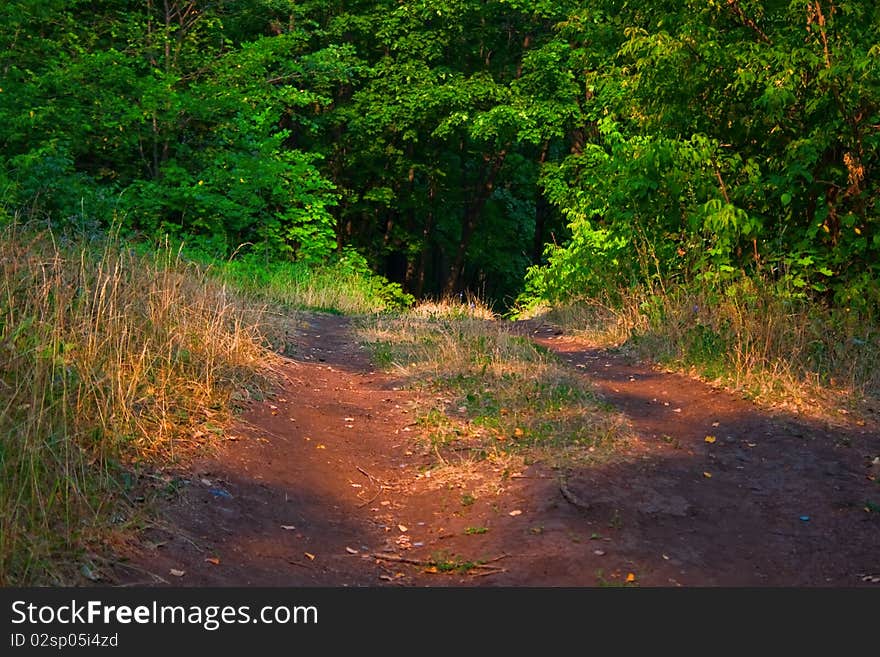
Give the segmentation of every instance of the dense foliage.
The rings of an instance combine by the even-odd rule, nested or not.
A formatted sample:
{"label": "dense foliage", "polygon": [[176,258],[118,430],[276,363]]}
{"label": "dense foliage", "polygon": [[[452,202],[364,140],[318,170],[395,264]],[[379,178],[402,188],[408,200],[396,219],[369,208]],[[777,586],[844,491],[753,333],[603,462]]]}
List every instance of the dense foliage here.
{"label": "dense foliage", "polygon": [[532,272],[531,283],[539,296],[593,294],[637,282],[699,279],[710,287],[747,274],[778,282],[789,293],[831,295],[843,306],[877,304],[878,251],[880,247],[880,190],[875,173],[880,149],[880,8],[875,3],[818,1],[763,2],[655,2],[649,8],[614,10],[624,3],[605,2],[570,17],[560,30],[575,45],[569,54],[587,77],[589,141],[583,148],[544,170],[542,181],[547,197],[567,215],[574,236],[570,244],[550,250],[550,267]]}
{"label": "dense foliage", "polygon": [[473,291],[510,303],[526,282],[527,298],[552,300],[601,294],[628,286],[699,282],[711,286],[757,275],[794,295],[818,296],[847,306],[867,308],[879,303],[880,191],[875,173],[880,155],[880,5],[862,0],[693,0],[641,3],[618,0],[415,0],[409,1],[169,0],[9,0],[0,6],[0,189],[7,211],[26,209],[87,227],[115,219],[131,231],[151,237],[172,234],[219,256],[254,251],[261,257],[320,262],[352,246],[375,268],[419,295]]}

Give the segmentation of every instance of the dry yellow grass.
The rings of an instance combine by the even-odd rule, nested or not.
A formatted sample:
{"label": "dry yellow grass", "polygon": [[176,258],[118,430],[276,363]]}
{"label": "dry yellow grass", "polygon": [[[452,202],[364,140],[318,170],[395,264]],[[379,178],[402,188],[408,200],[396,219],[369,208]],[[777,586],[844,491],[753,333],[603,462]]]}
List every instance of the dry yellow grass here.
{"label": "dry yellow grass", "polygon": [[409,311],[409,316],[427,319],[463,319],[496,320],[497,316],[485,301],[473,295],[461,298],[449,297],[438,300],[425,300],[421,301]]}
{"label": "dry yellow grass", "polygon": [[610,457],[616,442],[628,434],[623,418],[598,401],[585,379],[561,364],[554,356],[536,346],[530,339],[511,332],[509,324],[468,318],[452,319],[424,318],[417,312],[398,318],[375,318],[363,327],[360,335],[371,347],[377,364],[403,377],[411,387],[421,390],[420,423],[424,435],[442,463],[452,458],[462,461],[472,458],[503,458],[513,454],[523,454],[559,465]]}
{"label": "dry yellow grass", "polygon": [[747,394],[760,403],[777,406],[832,422],[845,420],[851,412],[877,407],[880,396],[880,368],[875,367],[880,355],[880,328],[870,318],[860,317],[841,308],[834,313],[819,304],[776,294],[769,284],[763,288],[751,280],[744,280],[720,293],[679,290],[650,294],[634,289],[623,296],[624,302],[614,309],[591,300],[553,307],[537,308],[528,314],[559,325],[597,346],[628,348],[640,356]]}
{"label": "dry yellow grass", "polygon": [[172,456],[181,447],[223,430],[232,391],[261,382],[272,359],[260,332],[261,309],[249,306],[197,268],[183,264],[175,253],[166,251],[157,256],[140,256],[111,241],[98,252],[88,248],[59,248],[50,234],[36,235],[14,224],[0,234],[0,525],[0,585],[67,581],[86,536],[111,520],[125,487],[120,476],[127,464]]}

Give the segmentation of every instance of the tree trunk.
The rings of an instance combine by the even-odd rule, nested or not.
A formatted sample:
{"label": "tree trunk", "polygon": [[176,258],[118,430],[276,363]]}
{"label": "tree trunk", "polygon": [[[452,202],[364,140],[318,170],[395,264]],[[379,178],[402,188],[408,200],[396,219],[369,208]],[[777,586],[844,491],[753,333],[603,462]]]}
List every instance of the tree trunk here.
{"label": "tree trunk", "polygon": [[[547,218],[550,212],[550,207],[542,191],[538,189],[535,202],[535,223],[532,252],[532,262],[537,265],[543,256],[544,244],[544,235]],[[544,140],[539,158],[539,168],[543,167],[547,159],[549,148],[549,140]]]}
{"label": "tree trunk", "polygon": [[428,198],[429,196],[428,210],[422,232],[422,243],[420,256],[415,277],[415,282],[413,293],[417,298],[421,298],[424,294],[425,282],[431,254],[431,240],[433,233],[435,219],[433,209],[433,204],[436,193],[436,188],[434,178],[429,178],[429,183]]}
{"label": "tree trunk", "polygon": [[444,296],[452,296],[455,292],[459,291],[460,281],[464,266],[465,256],[486,203],[494,190],[495,181],[506,157],[506,150],[502,150],[494,156],[494,160],[491,156],[483,156],[486,161],[492,160],[484,182],[479,188],[477,193],[466,208],[461,237],[453,263],[449,271],[443,291]]}

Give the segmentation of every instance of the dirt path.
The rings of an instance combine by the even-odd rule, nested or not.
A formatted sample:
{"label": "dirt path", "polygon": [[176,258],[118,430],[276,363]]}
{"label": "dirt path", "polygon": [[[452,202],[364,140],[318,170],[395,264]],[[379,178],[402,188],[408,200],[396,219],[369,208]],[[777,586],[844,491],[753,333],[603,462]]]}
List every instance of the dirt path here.
{"label": "dirt path", "polygon": [[[596,383],[600,393],[627,415],[639,437],[628,446],[625,459],[614,465],[569,473],[567,490],[590,507],[576,508],[560,494],[558,474],[539,464],[506,475],[488,462],[469,463],[466,481],[427,475],[437,456],[418,449],[411,396],[393,376],[373,371],[368,358],[352,338],[346,318],[318,315],[307,317],[296,356],[285,365],[286,386],[274,398],[256,402],[215,456],[200,460],[176,501],[164,510],[165,521],[144,534],[142,545],[130,557],[139,583],[199,586],[299,586],[460,585],[591,586],[622,583],[630,572],[642,586],[701,585],[873,585],[871,576],[880,580],[880,507],[880,488],[869,460],[880,453],[880,439],[873,429],[833,434],[795,418],[763,414],[749,403],[689,379],[655,371],[586,346],[546,328],[537,328],[534,337]],[[478,569],[453,568],[479,562]]]}

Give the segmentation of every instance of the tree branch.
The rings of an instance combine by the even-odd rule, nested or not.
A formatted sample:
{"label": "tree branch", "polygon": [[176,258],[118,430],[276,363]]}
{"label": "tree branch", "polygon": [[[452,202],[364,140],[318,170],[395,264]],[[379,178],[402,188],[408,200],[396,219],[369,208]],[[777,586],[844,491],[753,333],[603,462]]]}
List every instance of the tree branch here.
{"label": "tree branch", "polygon": [[761,41],[768,44],[772,43],[768,36],[766,34],[757,24],[754,20],[748,17],[740,6],[737,0],[727,0],[727,5],[737,16],[742,23],[756,33]]}

